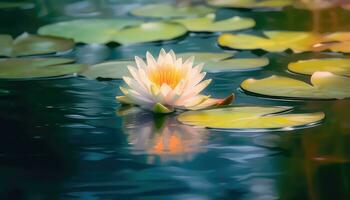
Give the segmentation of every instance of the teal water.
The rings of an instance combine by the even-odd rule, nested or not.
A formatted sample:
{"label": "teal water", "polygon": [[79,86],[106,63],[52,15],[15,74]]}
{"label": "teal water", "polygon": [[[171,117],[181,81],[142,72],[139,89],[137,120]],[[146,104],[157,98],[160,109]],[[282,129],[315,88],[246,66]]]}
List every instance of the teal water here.
{"label": "teal water", "polygon": [[[348,56],[334,53],[305,53],[301,54],[281,53],[266,53],[259,51],[238,52],[236,57],[243,57],[264,55],[270,58],[271,64],[262,70],[211,74],[207,75],[214,81],[205,91],[210,94],[222,97],[233,92],[237,95],[235,104],[244,105],[280,105],[295,106],[298,111],[324,111],[327,119],[318,126],[294,130],[257,132],[251,131],[243,132],[225,131],[195,128],[179,124],[173,116],[167,117],[165,124],[170,131],[157,131],[155,127],[159,119],[146,112],[121,116],[123,112],[114,97],[121,94],[118,88],[123,83],[119,80],[88,80],[83,77],[65,77],[26,81],[0,81],[1,88],[9,90],[11,94],[0,97],[0,199],[56,200],[155,199],[207,200],[215,199],[350,199],[350,100],[322,101],[295,101],[252,96],[241,91],[238,86],[244,79],[252,77],[261,78],[274,74],[295,77],[307,81],[307,76],[291,74],[285,70],[288,62],[300,59],[335,56],[340,57]],[[177,52],[190,51],[223,51],[216,43],[217,34],[204,34],[191,34],[177,40],[128,46],[117,46],[112,44],[105,46],[78,45],[75,50],[61,56],[75,58],[78,62],[91,64],[114,59],[131,58],[135,55],[144,55],[146,51],[159,52],[160,48],[173,49]],[[219,10],[219,16],[224,17],[235,15],[250,16],[256,19],[258,26],[252,30],[244,31],[258,33],[262,30],[311,30],[312,24],[309,12],[288,8],[281,11],[258,11],[223,9]],[[9,10],[0,12],[0,33],[9,33],[15,36],[24,31],[34,33],[39,26],[50,22],[73,17],[62,17],[59,10],[48,16],[37,17],[38,10]],[[338,26],[331,26],[326,11],[321,31],[333,31],[350,30],[350,25],[347,21],[349,12],[339,10]],[[170,150],[166,153],[159,151],[161,144],[168,144]],[[84,17],[89,17],[88,12],[83,11]],[[96,16],[106,15],[97,12]]]}

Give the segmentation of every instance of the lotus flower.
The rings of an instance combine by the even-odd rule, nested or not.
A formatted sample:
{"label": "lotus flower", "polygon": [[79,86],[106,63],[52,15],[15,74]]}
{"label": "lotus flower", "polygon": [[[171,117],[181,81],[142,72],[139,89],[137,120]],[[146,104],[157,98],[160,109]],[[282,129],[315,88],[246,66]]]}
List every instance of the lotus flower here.
{"label": "lotus flower", "polygon": [[136,56],[135,60],[137,67],[129,66],[128,67],[131,77],[122,77],[129,88],[119,87],[125,96],[118,96],[116,97],[118,101],[124,104],[130,104],[139,106],[144,109],[150,110],[157,113],[167,113],[171,112],[175,109],[186,109],[195,110],[205,108],[212,106],[229,104],[233,99],[233,94],[224,99],[214,99],[209,96],[200,94],[210,83],[212,79],[204,80],[206,73],[202,71],[203,63],[193,67],[194,56],[192,56],[183,62],[182,58],[176,58],[175,54],[172,50],[167,53],[162,49],[157,60],[148,52],[146,55],[147,62],[146,63],[140,58]]}

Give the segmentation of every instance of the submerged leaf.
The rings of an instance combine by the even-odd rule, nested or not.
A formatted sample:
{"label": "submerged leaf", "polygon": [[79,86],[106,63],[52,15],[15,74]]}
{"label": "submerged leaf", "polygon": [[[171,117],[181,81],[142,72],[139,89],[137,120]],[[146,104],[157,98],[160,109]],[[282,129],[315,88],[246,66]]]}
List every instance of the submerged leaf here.
{"label": "submerged leaf", "polygon": [[198,32],[217,32],[232,31],[246,29],[250,28],[255,26],[255,22],[253,19],[249,18],[244,18],[237,16],[227,19],[223,20],[215,21],[215,14],[210,14],[206,16],[199,18],[191,18],[175,20],[175,22],[177,22],[185,26],[189,31]]}
{"label": "submerged leaf", "polygon": [[148,17],[163,18],[185,18],[203,16],[210,13],[214,13],[215,9],[204,6],[177,6],[169,4],[152,4],[150,5],[145,5],[141,7],[133,9],[130,13],[133,15],[138,16]]}
{"label": "submerged leaf", "polygon": [[5,48],[0,49],[0,55],[3,56],[13,57],[20,56],[38,55],[45,54],[68,51],[74,47],[74,42],[71,40],[62,38],[47,36],[41,36],[33,35],[26,33],[24,33],[18,37],[14,41],[10,35],[0,35],[0,45]]}
{"label": "submerged leaf", "polygon": [[121,44],[129,44],[149,42],[156,41],[169,40],[174,39],[183,35],[187,32],[186,28],[181,25],[177,24],[168,23],[162,22],[148,22],[150,23],[145,23],[138,26],[131,27],[120,30],[112,39]]}
{"label": "submerged leaf", "polygon": [[327,71],[335,74],[340,75],[350,76],[350,59],[340,58],[326,58],[322,59],[319,59],[303,60],[288,64],[288,70],[292,71],[293,72],[304,74],[311,75],[315,72],[320,71]]}
{"label": "submerged leaf", "polygon": [[8,59],[0,60],[0,78],[5,79],[15,79],[38,78],[60,76],[77,73],[82,70],[86,66],[79,64],[72,64],[73,60],[69,59],[61,58],[25,58],[21,59]]}
{"label": "submerged leaf", "polygon": [[38,33],[42,35],[47,35],[56,36],[74,39],[75,42],[79,42],[92,44],[95,43],[100,44],[107,43],[113,41],[114,36],[122,29],[128,26],[138,25],[142,23],[142,21],[133,19],[120,19],[117,18],[113,19],[83,19],[75,20],[60,22],[43,26],[39,28]]}
{"label": "submerged leaf", "polygon": [[325,117],[324,113],[320,112],[316,113],[309,113],[297,114],[281,113],[292,109],[288,107],[269,107],[251,106],[249,107],[233,107],[214,109],[198,111],[191,111],[185,112],[179,115],[178,118],[179,121],[185,124],[204,127],[213,128],[236,129],[257,129],[280,128],[286,128],[309,125],[319,122]]}
{"label": "submerged leaf", "polygon": [[241,88],[246,91],[258,94],[276,97],[287,97],[301,99],[341,99],[350,97],[350,78],[345,77],[336,75],[329,72],[315,72],[311,77],[311,81],[312,85],[298,80],[286,77],[280,76],[273,76],[266,78],[258,80],[254,79],[247,79],[241,83]]}

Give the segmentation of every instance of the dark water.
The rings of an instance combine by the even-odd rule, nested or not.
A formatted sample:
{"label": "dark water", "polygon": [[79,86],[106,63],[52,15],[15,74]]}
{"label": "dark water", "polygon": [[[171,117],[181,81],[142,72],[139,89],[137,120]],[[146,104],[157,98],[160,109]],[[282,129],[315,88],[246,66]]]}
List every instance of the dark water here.
{"label": "dark water", "polygon": [[[198,200],[221,199],[350,199],[350,100],[324,101],[289,101],[270,99],[247,95],[238,89],[241,81],[250,77],[262,78],[274,74],[289,76],[307,80],[307,76],[286,73],[287,62],[301,59],[332,56],[341,57],[345,55],[329,53],[318,54],[312,53],[297,54],[283,53],[273,54],[256,51],[237,53],[237,57],[257,56],[263,54],[271,59],[271,64],[263,70],[247,72],[218,73],[209,75],[214,81],[206,91],[214,96],[224,96],[232,92],[236,93],[236,104],[255,105],[283,105],[294,106],[301,111],[324,111],[327,119],[319,126],[305,129],[282,131],[252,132],[234,132],[202,129],[181,125],[171,116],[165,119],[159,119],[145,112],[137,115],[131,111],[126,115],[114,98],[119,93],[120,80],[88,80],[82,77],[73,77],[54,79],[26,81],[0,81],[0,87],[9,90],[11,94],[0,97],[0,199],[54,200],[59,199],[70,200],[131,199]],[[147,50],[156,53],[160,48],[173,49],[177,52],[186,51],[222,51],[216,44],[216,34],[190,34],[184,38],[174,41],[128,46],[98,46],[78,45],[74,51],[62,56],[75,58],[82,63],[94,63],[119,58],[130,58],[136,55],[144,55]],[[223,9],[218,12],[222,18],[233,15],[252,16],[257,20],[258,26],[253,30],[242,32],[258,32],[264,29],[311,30],[312,24],[309,12],[289,8],[283,11],[256,11]],[[8,10],[0,12],[0,32],[16,35],[24,31],[34,32],[42,24],[64,18],[56,14],[52,16],[37,17],[38,10],[28,10],[24,11]],[[348,13],[338,10],[339,17],[337,26],[332,27],[325,10],[322,31],[350,30],[350,24],[346,22]],[[167,129],[156,129],[159,120],[163,120]]]}

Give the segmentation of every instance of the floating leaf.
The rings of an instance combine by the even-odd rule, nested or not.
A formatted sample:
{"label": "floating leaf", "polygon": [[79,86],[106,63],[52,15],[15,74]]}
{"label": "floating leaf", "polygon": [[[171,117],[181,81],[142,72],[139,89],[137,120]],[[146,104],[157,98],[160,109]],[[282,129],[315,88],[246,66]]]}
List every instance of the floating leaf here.
{"label": "floating leaf", "polygon": [[251,50],[258,49],[262,49],[266,51],[273,52],[281,52],[290,49],[297,53],[301,52],[310,51],[319,51],[330,50],[334,52],[339,52],[350,53],[350,32],[339,32],[327,34],[322,34],[324,35],[309,32],[293,31],[263,31],[264,36],[258,36],[246,34],[223,34],[219,36],[218,41],[219,45],[235,49]]}
{"label": "floating leaf", "polygon": [[281,113],[292,109],[289,107],[268,107],[252,106],[250,107],[232,107],[215,109],[196,111],[191,111],[185,112],[179,115],[178,118],[179,121],[185,124],[203,127],[213,128],[236,129],[260,129],[275,128],[277,129],[282,128],[303,126],[313,124],[321,121],[325,116],[323,112],[297,114]]}
{"label": "floating leaf", "polygon": [[75,42],[90,43],[95,43],[100,44],[107,43],[113,41],[114,36],[122,29],[128,26],[138,25],[143,22],[139,20],[129,19],[119,19],[84,19],[68,21],[60,22],[43,26],[39,28],[38,33],[42,35],[46,35],[57,36],[74,39]]}
{"label": "floating leaf", "polygon": [[318,43],[321,39],[319,35],[311,33],[306,32],[284,31],[267,31],[263,34],[267,37],[263,37],[245,34],[225,34],[221,35],[218,39],[218,43],[223,46],[235,49],[246,49],[250,50],[257,49],[262,49],[271,52],[281,52],[291,48],[295,52],[313,51],[314,47],[313,46]]}
{"label": "floating leaf", "polygon": [[293,0],[207,0],[207,3],[210,5],[218,7],[241,8],[279,8],[289,6],[293,4]]}
{"label": "floating leaf", "polygon": [[10,9],[15,8],[26,9],[30,9],[35,7],[35,5],[31,3],[21,2],[0,2],[0,9]]}
{"label": "floating leaf", "polygon": [[350,97],[350,78],[345,77],[336,75],[329,72],[315,72],[311,77],[311,81],[312,85],[298,80],[286,77],[280,76],[273,76],[266,78],[258,80],[252,79],[248,79],[242,82],[241,87],[246,91],[258,94],[276,97],[287,97],[301,99],[341,99]]}
{"label": "floating leaf", "polygon": [[182,58],[186,59],[191,56],[195,56],[195,64],[197,64],[204,63],[203,70],[207,72],[217,72],[234,71],[249,70],[256,69],[262,67],[263,67],[269,64],[269,62],[268,58],[263,57],[259,58],[230,58],[234,54],[222,53],[199,52],[186,52],[188,53],[179,54],[179,57],[184,57]]}
{"label": "floating leaf", "polygon": [[281,52],[286,50],[286,47],[282,46],[278,46],[275,42],[266,38],[245,34],[223,34],[219,36],[218,41],[219,45],[226,47],[228,47],[234,49],[246,50],[261,49],[272,52]]}
{"label": "floating leaf", "polygon": [[4,89],[0,89],[0,96],[4,96],[10,93],[10,91]]}
{"label": "floating leaf", "polygon": [[150,23],[145,23],[138,26],[131,27],[120,30],[113,38],[116,41],[121,44],[130,44],[148,42],[166,40],[170,40],[179,37],[183,35],[187,32],[186,28],[181,25],[177,24],[168,23],[162,22],[148,22]]}
{"label": "floating leaf", "polygon": [[191,18],[175,20],[175,22],[177,22],[185,26],[189,31],[198,32],[215,32],[232,31],[246,29],[250,28],[255,26],[255,22],[254,20],[250,18],[246,18],[238,17],[238,16],[223,20],[215,21],[215,14],[210,14],[206,16],[199,18]]}
{"label": "floating leaf", "polygon": [[12,50],[12,46],[13,40],[11,36],[10,35],[6,35],[2,34],[0,36],[0,47],[1,45],[0,52],[0,56],[7,56],[11,55]]}
{"label": "floating leaf", "polygon": [[133,15],[138,16],[148,17],[161,18],[185,18],[203,16],[210,13],[214,13],[215,9],[204,6],[178,6],[167,4],[152,4],[150,5],[145,5],[141,7],[133,9],[130,13]]}
{"label": "floating leaf", "polygon": [[288,65],[288,69],[293,72],[304,74],[311,75],[315,72],[320,71],[327,71],[335,74],[340,75],[350,76],[350,59],[336,58],[326,58],[324,59],[318,59],[304,60],[295,62]]}
{"label": "floating leaf", "polygon": [[74,74],[80,71],[84,68],[84,65],[78,64],[72,64],[73,60],[69,59],[61,58],[24,58],[22,59],[8,59],[0,60],[0,78],[7,79],[38,78],[59,76],[71,74]]}
{"label": "floating leaf", "polygon": [[104,78],[121,79],[121,78],[129,73],[127,66],[130,65],[135,65],[135,62],[131,61],[110,61],[112,62],[107,62],[94,65],[90,66],[83,71],[80,75],[84,76],[90,79]]}
{"label": "floating leaf", "polygon": [[24,33],[18,37],[14,41],[11,36],[7,35],[0,35],[0,45],[5,47],[0,50],[0,55],[5,56],[11,57],[22,56],[36,55],[47,54],[58,52],[62,52],[67,51],[73,48],[74,44],[73,40],[66,39],[62,38],[47,36],[41,36],[33,35],[26,33]]}

